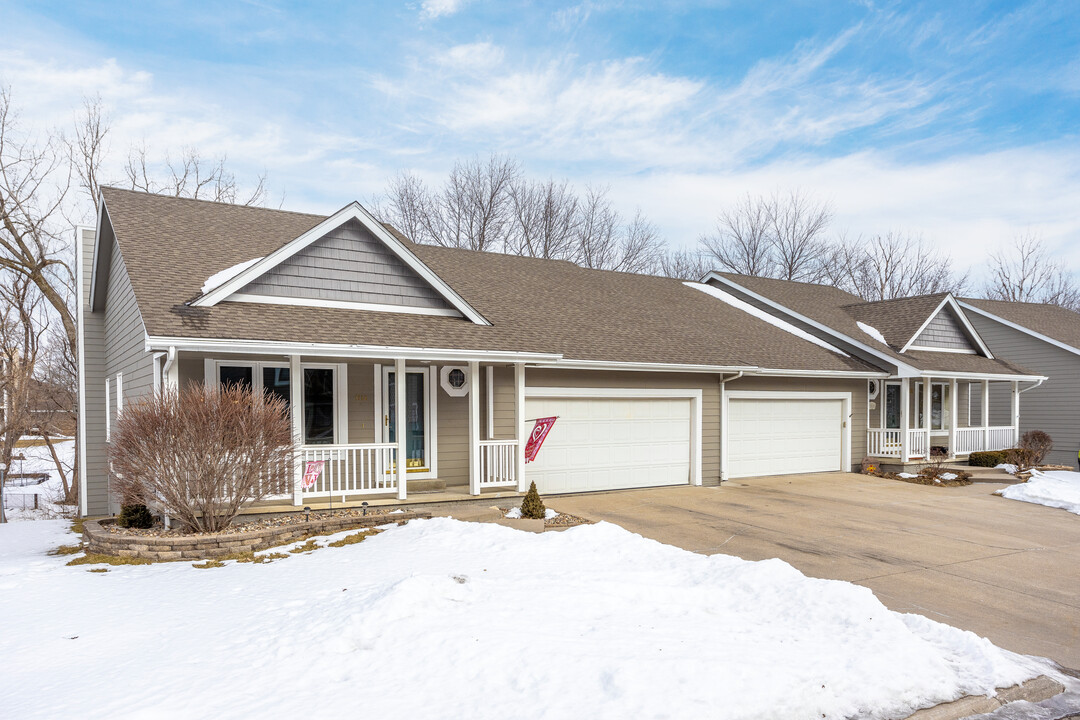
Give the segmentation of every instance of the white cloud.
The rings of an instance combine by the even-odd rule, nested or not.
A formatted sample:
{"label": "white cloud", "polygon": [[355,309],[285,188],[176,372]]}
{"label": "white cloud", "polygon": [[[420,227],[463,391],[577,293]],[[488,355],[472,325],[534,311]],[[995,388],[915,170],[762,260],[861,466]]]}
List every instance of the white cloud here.
{"label": "white cloud", "polygon": [[479,70],[491,68],[502,62],[505,53],[501,47],[485,41],[458,45],[454,46],[443,52],[437,54],[435,58],[438,63],[449,68],[460,70]]}
{"label": "white cloud", "polygon": [[467,0],[424,0],[421,6],[421,17],[425,19],[434,19],[439,17],[448,16],[456,13],[466,4]]}

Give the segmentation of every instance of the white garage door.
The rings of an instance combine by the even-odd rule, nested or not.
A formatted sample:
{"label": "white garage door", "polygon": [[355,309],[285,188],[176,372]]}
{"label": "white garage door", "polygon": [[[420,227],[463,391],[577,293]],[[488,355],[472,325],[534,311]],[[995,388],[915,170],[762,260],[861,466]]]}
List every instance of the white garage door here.
{"label": "white garage door", "polygon": [[834,471],[844,469],[843,447],[844,443],[843,418],[844,401],[837,399],[729,399],[727,419],[728,476],[732,478],[782,474]]}
{"label": "white garage door", "polygon": [[684,484],[689,483],[691,467],[691,400],[683,398],[527,398],[526,418],[559,416],[535,461],[526,465],[526,480],[535,482],[540,493],[572,492]]}

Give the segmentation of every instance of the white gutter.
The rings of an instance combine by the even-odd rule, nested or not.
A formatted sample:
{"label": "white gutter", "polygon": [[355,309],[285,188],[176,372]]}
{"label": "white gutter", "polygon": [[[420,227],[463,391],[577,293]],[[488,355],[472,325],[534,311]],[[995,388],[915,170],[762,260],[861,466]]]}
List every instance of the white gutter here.
{"label": "white gutter", "polygon": [[1034,375],[1000,374],[956,372],[951,372],[927,370],[922,372],[918,377],[929,378],[940,378],[964,380],[986,380],[1009,381],[1032,382],[1042,382],[1048,379],[1048,376]]}
{"label": "white gutter", "polygon": [[720,391],[720,472],[719,481],[721,485],[726,480],[727,470],[727,420],[726,416],[727,412],[726,391],[725,386],[726,382],[733,381],[743,377],[744,373],[740,370],[734,377],[726,378],[721,374],[718,382]]}
{"label": "white gutter", "polygon": [[1017,391],[1019,395],[1030,390],[1032,390],[1042,385],[1048,378],[1044,377],[1038,380],[1031,386],[1022,390]]}
{"label": "white gutter", "polygon": [[728,372],[755,372],[759,369],[755,366],[733,366],[662,363],[606,361],[560,359],[554,362],[542,362],[536,363],[536,367],[546,367],[564,369],[597,370],[652,371],[659,372],[681,372],[714,374]]}
{"label": "white gutter", "polygon": [[769,376],[818,377],[857,378],[889,378],[893,376],[885,371],[852,371],[830,370],[801,370],[779,369],[768,369],[762,368],[754,371],[754,375]]}

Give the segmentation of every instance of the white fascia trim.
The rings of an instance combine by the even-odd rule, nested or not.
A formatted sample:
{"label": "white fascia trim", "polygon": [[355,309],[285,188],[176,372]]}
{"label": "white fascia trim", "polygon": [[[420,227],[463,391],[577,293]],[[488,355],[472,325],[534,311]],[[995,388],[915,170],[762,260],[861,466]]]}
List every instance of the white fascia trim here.
{"label": "white fascia trim", "polygon": [[526,386],[525,391],[526,397],[571,398],[654,398],[701,399],[702,395],[702,390],[698,388],[676,388],[670,389],[648,388],[627,388],[607,387],[601,388],[579,387],[560,387]]}
{"label": "white fascia trim", "polygon": [[969,349],[945,348],[926,346],[920,346],[912,345],[907,348],[908,350],[933,352],[958,354],[975,355],[979,354],[977,351]]}
{"label": "white fascia trim", "polygon": [[562,369],[640,371],[702,373],[713,374],[717,373],[740,372],[752,373],[758,369],[754,366],[732,366],[661,363],[579,360],[570,359],[562,359],[552,362],[541,362],[535,363],[535,367],[546,367]]}
{"label": "white fascia trim", "polygon": [[173,346],[179,351],[234,354],[271,354],[353,358],[393,359],[400,357],[409,360],[421,360],[461,362],[471,360],[490,362],[525,362],[532,363],[555,362],[562,356],[555,354],[520,352],[384,346],[310,343],[210,338],[192,338],[149,336],[147,350],[166,350]]}
{"label": "white fascia trim", "polygon": [[491,325],[455,291],[429,268],[411,251],[387,230],[358,203],[354,201],[303,234],[265,257],[222,285],[192,302],[191,306],[202,307],[215,305],[257,278],[318,240],[331,230],[352,219],[357,220],[380,240],[400,259],[433,287],[452,305],[471,321],[481,325]]}
{"label": "white fascia trim", "polygon": [[1026,382],[1035,382],[1041,380],[1045,381],[1050,378],[1048,376],[1032,375],[998,374],[955,372],[939,371],[928,370],[922,372],[920,377],[929,378],[938,378],[964,380],[1011,381]]}
{"label": "white fascia trim", "polygon": [[958,302],[964,309],[972,311],[994,321],[1052,345],[1076,355],[1080,355],[1080,349],[1049,337],[1029,328],[1010,321],[992,313],[967,303]]}
{"label": "white fascia trim", "polygon": [[462,313],[455,309],[449,308],[429,308],[371,303],[332,300],[326,299],[315,299],[234,293],[223,301],[309,307],[347,309],[394,313],[436,316],[461,317]]}
{"label": "white fascia trim", "polygon": [[899,352],[903,353],[910,349],[931,349],[923,347],[917,348],[913,345],[916,340],[930,323],[941,311],[947,304],[953,309],[971,338],[986,357],[994,359],[990,351],[965,315],[962,308],[952,295],[948,294],[939,304],[935,310],[931,313]]}
{"label": "white fascia trim", "polygon": [[875,379],[892,377],[889,373],[884,371],[834,371],[814,370],[780,369],[758,369],[752,374],[764,376],[822,377],[837,378],[868,379]]}
{"label": "white fascia trim", "polygon": [[881,360],[889,365],[897,367],[897,376],[912,377],[919,375],[918,369],[848,336],[773,301],[742,286],[714,272],[710,272],[702,281],[703,285],[711,279],[729,287],[736,288],[741,292],[765,304],[774,309],[784,313],[851,345]]}

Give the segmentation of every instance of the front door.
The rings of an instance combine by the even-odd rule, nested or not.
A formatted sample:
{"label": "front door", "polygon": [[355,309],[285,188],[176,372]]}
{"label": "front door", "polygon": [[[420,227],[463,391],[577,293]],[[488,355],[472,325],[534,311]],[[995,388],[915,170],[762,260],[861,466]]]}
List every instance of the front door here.
{"label": "front door", "polygon": [[[408,473],[430,473],[430,442],[431,412],[429,405],[428,371],[424,369],[407,369],[405,375],[405,423],[406,469]],[[396,398],[396,374],[392,369],[384,368],[383,379],[383,407],[385,411],[383,421],[383,437],[385,442],[397,443],[396,430],[397,415]]]}

